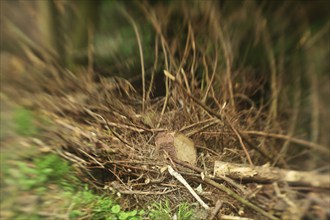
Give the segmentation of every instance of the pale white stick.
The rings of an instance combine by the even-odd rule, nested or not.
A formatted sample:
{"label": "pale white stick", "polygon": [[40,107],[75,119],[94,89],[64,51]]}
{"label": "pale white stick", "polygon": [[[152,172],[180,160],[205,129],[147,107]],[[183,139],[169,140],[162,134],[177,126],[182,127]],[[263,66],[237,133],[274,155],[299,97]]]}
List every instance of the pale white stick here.
{"label": "pale white stick", "polygon": [[181,175],[182,174],[177,173],[172,167],[168,165],[168,172],[183,184],[189,191],[200,204],[201,206],[207,210],[211,208],[196,194],[196,193],[193,189]]}
{"label": "pale white stick", "polygon": [[225,215],[221,215],[221,219],[224,220],[254,220],[254,219],[243,217],[235,216]]}

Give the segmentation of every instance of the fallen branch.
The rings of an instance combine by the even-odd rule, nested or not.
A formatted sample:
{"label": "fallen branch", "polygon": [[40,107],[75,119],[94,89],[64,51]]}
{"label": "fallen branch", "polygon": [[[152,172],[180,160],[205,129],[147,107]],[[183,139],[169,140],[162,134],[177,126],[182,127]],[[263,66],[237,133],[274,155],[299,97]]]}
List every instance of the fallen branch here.
{"label": "fallen branch", "polygon": [[225,162],[219,161],[215,161],[214,170],[214,175],[219,177],[226,176],[235,179],[246,180],[256,182],[268,182],[285,181],[292,185],[316,187],[330,189],[330,180],[328,175],[324,175],[311,172],[307,172],[291,170],[286,170],[273,167],[262,166],[258,166],[252,167],[239,164]]}
{"label": "fallen branch", "polygon": [[[211,177],[205,177],[204,180],[204,182],[208,183],[208,184],[213,186],[226,193],[233,198],[240,202],[244,205],[258,212],[268,218],[274,220],[278,220],[278,218],[265,211],[261,208],[245,199],[240,196],[232,190],[222,184],[220,184],[211,179],[209,178]],[[176,160],[178,159],[173,159],[174,162],[179,164],[185,167],[198,172],[204,172],[201,169],[190,164],[180,161]]]}
{"label": "fallen branch", "polygon": [[222,191],[227,193],[227,194],[243,204],[244,205],[258,212],[264,216],[272,220],[278,220],[278,218],[265,211],[256,205],[252,203],[240,196],[230,189],[225,186],[214,181],[210,179],[205,177],[204,180],[207,183],[221,190]]}
{"label": "fallen branch", "polygon": [[254,219],[244,217],[236,216],[225,215],[221,215],[221,220],[252,220]]}
{"label": "fallen branch", "polygon": [[215,207],[213,209],[209,218],[209,220],[212,220],[216,218],[216,216],[220,209],[223,203],[221,200],[217,200]]}
{"label": "fallen branch", "polygon": [[189,191],[200,204],[201,206],[207,210],[211,208],[197,195],[197,194],[187,182],[180,174],[175,171],[174,170],[171,166],[168,166],[168,172],[183,184]]}

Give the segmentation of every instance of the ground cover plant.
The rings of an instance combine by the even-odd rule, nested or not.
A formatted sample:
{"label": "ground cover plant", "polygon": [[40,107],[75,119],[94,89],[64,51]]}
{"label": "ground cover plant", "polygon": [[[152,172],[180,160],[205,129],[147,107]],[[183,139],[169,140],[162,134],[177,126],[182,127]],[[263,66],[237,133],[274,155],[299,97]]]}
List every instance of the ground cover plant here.
{"label": "ground cover plant", "polygon": [[[329,3],[325,1],[225,1],[92,1],[70,2],[63,1],[9,2],[1,3],[5,9],[1,15],[4,37],[1,55],[1,100],[2,104],[9,101],[21,105],[10,117],[6,110],[2,111],[1,125],[11,127],[4,119],[15,122],[13,133],[1,131],[1,142],[6,152],[5,157],[20,155],[22,142],[15,143],[19,136],[25,140],[26,152],[37,152],[39,156],[26,156],[23,162],[13,162],[12,167],[1,171],[6,177],[1,187],[13,186],[16,180],[22,193],[37,191],[41,196],[29,198],[32,204],[24,213],[42,218],[119,219],[327,219],[329,215],[329,159],[330,105],[327,100],[330,92],[329,77]],[[47,212],[35,213],[39,206],[51,208],[59,202],[63,203],[50,216]],[[6,211],[13,195],[2,199]],[[49,191],[60,192],[57,199],[50,199]],[[35,115],[46,118],[47,124],[31,118]],[[21,16],[12,15],[14,10],[27,9]],[[74,180],[69,178],[70,169],[74,170]]]}
{"label": "ground cover plant", "polygon": [[[42,219],[46,218],[59,219],[77,219],[81,218],[104,219],[142,219],[146,212],[142,210],[123,211],[112,195],[103,193],[97,193],[81,183],[69,163],[54,152],[41,153],[37,146],[26,143],[26,148],[24,153],[15,151],[22,151],[23,146],[18,142],[11,142],[12,146],[5,146],[1,151],[1,219]],[[22,107],[18,107],[13,110],[13,122],[17,125],[12,128],[17,135],[17,139],[21,137],[20,141],[29,141],[24,138],[26,138],[38,135],[37,131],[37,127],[33,121],[40,120],[30,111]],[[14,147],[19,149],[6,150],[6,147]],[[8,135],[1,138],[6,140]],[[50,204],[55,203],[57,207]]]}

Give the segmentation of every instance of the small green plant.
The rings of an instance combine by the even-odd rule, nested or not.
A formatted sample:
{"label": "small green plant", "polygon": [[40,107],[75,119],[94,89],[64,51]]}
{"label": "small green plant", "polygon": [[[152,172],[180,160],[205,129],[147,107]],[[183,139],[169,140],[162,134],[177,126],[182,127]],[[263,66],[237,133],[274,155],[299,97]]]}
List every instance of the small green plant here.
{"label": "small green plant", "polygon": [[[6,171],[4,181],[5,185],[10,186],[14,186],[16,190],[34,193],[40,193],[39,196],[42,196],[51,193],[51,189],[47,188],[48,184],[56,185],[59,191],[56,192],[65,197],[64,201],[70,201],[71,205],[73,203],[72,210],[69,215],[70,219],[85,218],[99,220],[142,220],[145,213],[143,210],[124,211],[119,205],[115,203],[111,197],[103,195],[99,195],[95,193],[86,186],[84,187],[77,181],[76,177],[70,175],[72,172],[69,163],[55,154],[46,154],[44,155],[35,155],[35,157],[32,161],[24,160],[17,161],[15,164],[11,164],[5,163],[6,167]],[[20,216],[20,211],[15,214]],[[3,156],[0,160],[4,160]]]}
{"label": "small green plant", "polygon": [[44,175],[46,180],[49,181],[56,181],[65,178],[65,175],[69,173],[71,169],[67,161],[61,158],[55,154],[48,154],[40,157],[35,158],[34,161],[36,168],[39,172],[40,174]]}
{"label": "small green plant", "polygon": [[155,220],[160,219],[167,220],[171,220],[171,210],[168,199],[167,201],[166,199],[165,204],[164,202],[154,203],[151,205],[151,209],[149,215],[150,218]]}
{"label": "small green plant", "polygon": [[181,203],[178,208],[177,215],[177,219],[180,220],[188,220],[192,218],[193,214],[193,210],[189,204],[187,203]]}
{"label": "small green plant", "polygon": [[[122,210],[121,206],[114,202],[112,198],[108,196],[96,194],[86,186],[83,187],[78,178],[73,175],[74,173],[68,162],[57,155],[53,153],[45,154],[40,154],[35,146],[30,146],[22,151],[18,145],[16,148],[18,153],[12,154],[12,152],[1,155],[0,161],[4,168],[0,171],[1,177],[1,185],[7,194],[15,197],[12,202],[0,200],[1,203],[6,202],[8,209],[15,203],[20,200],[20,194],[31,195],[42,198],[45,197],[52,199],[54,192],[57,196],[54,201],[56,202],[59,195],[64,203],[71,204],[69,215],[70,219],[74,219],[85,218],[99,220],[142,220],[146,215],[144,210],[136,210],[128,211]],[[34,121],[42,118],[36,118],[32,112],[24,108],[17,108],[13,113],[13,119],[15,123],[15,132],[20,135],[25,136],[35,135],[38,131]],[[22,213],[19,206],[18,209],[11,208],[11,216],[16,219],[44,219],[33,210],[27,213]],[[49,207],[41,205],[37,203],[31,206],[40,206],[40,210],[47,210]],[[58,213],[65,207],[58,207]],[[14,190],[16,193],[10,192],[5,190]]]}
{"label": "small green plant", "polygon": [[37,129],[34,123],[33,122],[35,118],[34,114],[30,111],[22,107],[18,107],[20,108],[15,109],[13,114],[13,118],[15,125],[15,130],[19,135],[26,136],[31,136],[36,134],[37,133]]}
{"label": "small green plant", "polygon": [[[152,204],[151,209],[149,213],[149,217],[152,219],[156,220],[161,219],[167,220],[171,220],[174,214],[171,210],[170,205],[168,200],[164,201],[166,202],[161,202]],[[188,220],[192,219],[193,213],[193,211],[191,207],[188,203],[181,203],[178,207],[176,215],[178,220]]]}
{"label": "small green plant", "polygon": [[77,193],[73,196],[73,202],[75,206],[70,214],[70,218],[74,219],[78,217],[91,216],[92,219],[99,220],[129,220],[142,220],[145,214],[144,210],[123,211],[120,206],[114,202],[111,197],[102,196],[95,194],[90,190],[86,186],[83,190]]}
{"label": "small green plant", "polygon": [[61,182],[70,171],[70,168],[67,162],[58,156],[54,154],[48,154],[34,158],[32,164],[24,161],[18,161],[15,167],[9,167],[7,171],[7,177],[4,181],[9,185],[17,185],[19,189],[26,190],[37,188],[41,188],[47,183],[51,183],[55,182],[57,183]]}

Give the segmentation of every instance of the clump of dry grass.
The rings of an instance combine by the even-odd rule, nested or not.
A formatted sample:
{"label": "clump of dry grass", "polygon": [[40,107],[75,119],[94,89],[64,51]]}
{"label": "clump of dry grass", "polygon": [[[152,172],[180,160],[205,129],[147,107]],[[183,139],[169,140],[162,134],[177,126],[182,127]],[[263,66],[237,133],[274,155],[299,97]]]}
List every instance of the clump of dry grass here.
{"label": "clump of dry grass", "polygon": [[[316,33],[309,33],[307,21],[303,16],[299,3],[286,2],[281,5],[263,3],[259,5],[253,1],[244,1],[240,7],[229,1],[221,5],[213,1],[195,1],[191,4],[182,1],[170,4],[165,7],[163,3],[152,4],[136,2],[136,6],[154,28],[155,46],[155,62],[151,67],[145,66],[143,58],[144,51],[141,45],[142,34],[138,31],[139,27],[126,11],[126,15],[134,27],[139,47],[141,63],[141,87],[134,88],[128,79],[99,77],[96,82],[85,72],[72,74],[68,72],[52,81],[48,78],[37,78],[33,88],[40,94],[32,93],[33,103],[45,111],[60,127],[50,140],[60,154],[85,171],[90,184],[120,192],[129,207],[158,200],[165,197],[170,199],[172,204],[182,201],[194,201],[188,192],[165,172],[161,172],[162,168],[172,161],[166,154],[160,156],[155,150],[155,136],[162,131],[179,131],[194,140],[199,155],[197,167],[206,173],[213,173],[213,163],[218,160],[246,164],[250,166],[269,164],[281,168],[307,170],[328,165],[329,141],[324,132],[329,127],[328,123],[322,124],[321,119],[329,109],[322,101],[321,93],[329,90],[328,85],[321,85],[321,79],[329,77],[322,72],[328,67],[324,64],[325,54],[317,60],[309,54],[318,54],[326,43],[325,38],[329,30],[328,23]],[[247,198],[275,218],[287,216],[291,219],[307,215],[309,193],[302,196],[299,191],[283,183],[272,185],[264,184],[254,198],[247,195],[257,188],[245,183],[239,187],[225,182],[240,197]],[[203,184],[204,190],[203,199],[212,206],[221,198],[225,203],[220,207],[222,215],[236,213],[245,203],[211,184],[207,184],[199,178],[198,169],[186,171],[183,166],[172,162],[193,187]],[[254,212],[248,204],[244,216],[259,218],[263,212]],[[310,105],[304,103],[305,89],[310,89]],[[302,22],[284,16],[289,12],[301,18]],[[155,97],[152,93],[163,88],[162,96]],[[313,73],[319,60],[320,72],[318,76]],[[308,188],[307,192],[316,192],[320,189]],[[301,121],[307,114],[311,121]],[[293,203],[306,207],[302,210]],[[309,129],[311,139],[305,135]],[[310,159],[310,163],[302,163],[305,159]],[[224,181],[214,177],[212,181]],[[284,191],[288,193],[288,197],[282,196]],[[269,13],[271,7],[276,8]],[[300,65],[304,60],[305,66]]]}

